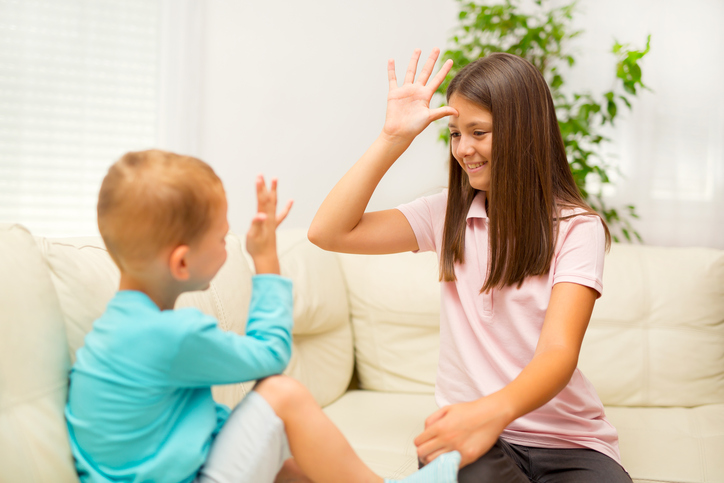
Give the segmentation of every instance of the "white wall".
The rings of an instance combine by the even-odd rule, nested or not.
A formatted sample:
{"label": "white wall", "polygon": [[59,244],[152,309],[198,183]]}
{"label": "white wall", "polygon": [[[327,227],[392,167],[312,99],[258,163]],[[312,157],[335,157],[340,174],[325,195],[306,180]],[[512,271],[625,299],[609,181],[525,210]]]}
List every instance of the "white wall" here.
{"label": "white wall", "polygon": [[575,22],[586,31],[576,43],[579,62],[572,71],[571,82],[577,88],[589,88],[597,93],[610,88],[613,56],[609,53],[614,39],[643,49],[647,35],[652,34],[651,51],[641,62],[644,82],[653,90],[639,94],[630,114],[625,108],[612,136],[615,142],[606,147],[607,158],[619,166],[623,175],[608,198],[612,205],[635,204],[641,218],[634,225],[648,244],[668,246],[706,246],[724,249],[724,62],[724,2],[720,0],[693,0],[683,4],[675,0],[609,0],[603,2],[581,1],[582,13]]}
{"label": "white wall", "polygon": [[[457,3],[452,0],[370,0],[362,3],[330,0],[265,2],[206,0],[204,14],[203,62],[200,127],[197,154],[216,168],[229,191],[231,229],[243,234],[254,211],[253,180],[257,173],[279,177],[281,201],[294,198],[296,205],[285,226],[306,228],[325,195],[375,138],[383,124],[386,93],[386,59],[395,57],[400,73],[414,48],[422,48],[424,56],[434,45],[444,49],[457,20]],[[610,159],[618,160],[625,177],[611,194],[612,204],[636,204],[643,219],[635,225],[648,243],[663,245],[700,245],[724,248],[724,71],[720,63],[724,56],[724,40],[720,26],[724,20],[724,2],[717,0],[693,0],[684,7],[673,0],[581,0],[577,24],[587,32],[574,44],[579,62],[570,78],[572,87],[600,92],[612,84],[613,56],[608,53],[614,38],[642,47],[647,34],[652,33],[652,51],[643,62],[644,79],[656,92],[642,94],[631,115],[624,113],[613,135],[615,142],[605,149]],[[437,141],[437,127],[425,131],[382,181],[368,209],[388,209],[446,184],[445,147]]]}
{"label": "white wall", "polygon": [[[307,227],[326,194],[376,137],[383,125],[387,91],[387,59],[395,57],[399,72],[403,72],[412,51],[420,47],[426,55],[435,46],[444,48],[457,17],[457,4],[451,0],[373,0],[362,2],[347,2],[331,0],[267,2],[208,0],[205,22],[206,31],[200,150],[199,155],[213,166],[223,179],[229,195],[230,209],[229,217],[232,230],[239,233],[245,232],[254,210],[254,177],[259,173],[279,178],[280,201],[295,199],[295,206],[284,227]],[[445,147],[436,140],[437,129],[430,129],[422,135],[382,182],[370,205],[371,209],[384,209],[412,199],[446,183]]]}

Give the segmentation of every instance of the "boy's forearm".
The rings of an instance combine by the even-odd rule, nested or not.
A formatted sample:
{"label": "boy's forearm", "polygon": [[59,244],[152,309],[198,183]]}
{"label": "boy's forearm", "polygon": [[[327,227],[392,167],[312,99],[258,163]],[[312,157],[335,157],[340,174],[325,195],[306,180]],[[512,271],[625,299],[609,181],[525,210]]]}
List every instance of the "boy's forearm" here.
{"label": "boy's forearm", "polygon": [[269,255],[261,256],[256,256],[252,257],[255,267],[255,272],[258,274],[273,274],[280,275],[280,266],[278,257],[275,252]]}
{"label": "boy's forearm", "polygon": [[252,344],[258,351],[255,357],[257,361],[266,361],[265,368],[258,367],[266,373],[257,377],[261,377],[281,372],[288,364],[291,353],[292,340],[291,335],[293,323],[293,301],[291,280],[284,277],[271,277],[258,274],[252,279],[252,298],[250,302],[249,315],[246,330],[246,336],[254,339],[258,339],[259,345]]}

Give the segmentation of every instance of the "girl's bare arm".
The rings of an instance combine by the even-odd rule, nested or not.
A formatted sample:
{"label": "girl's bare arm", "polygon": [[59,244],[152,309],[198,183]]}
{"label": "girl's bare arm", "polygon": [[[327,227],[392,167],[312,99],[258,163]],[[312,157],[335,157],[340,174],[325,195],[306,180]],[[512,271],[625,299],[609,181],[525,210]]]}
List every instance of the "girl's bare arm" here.
{"label": "girl's bare arm", "polygon": [[448,106],[430,110],[429,105],[432,96],[451,68],[453,61],[447,61],[427,86],[440,50],[434,49],[415,81],[415,75],[420,54],[420,50],[416,50],[408,66],[403,85],[398,87],[393,59],[388,62],[389,91],[385,124],[381,133],[368,150],[337,184],[325,199],[312,222],[308,234],[310,241],[327,250],[350,253],[379,254],[416,250],[418,246],[414,233],[401,211],[395,209],[366,213],[365,209],[375,189],[386,172],[409,146],[417,135],[433,121],[448,115],[457,115],[456,111]]}
{"label": "girl's bare arm", "polygon": [[440,454],[454,450],[460,451],[462,458],[462,466],[468,465],[489,450],[506,427],[514,420],[542,406],[558,394],[569,382],[576,368],[583,338],[591,316],[597,294],[594,289],[575,283],[557,283],[553,288],[541,334],[532,360],[513,381],[499,391],[475,401],[447,406],[432,414],[425,422],[426,429],[415,439],[420,459],[424,462],[430,461]]}

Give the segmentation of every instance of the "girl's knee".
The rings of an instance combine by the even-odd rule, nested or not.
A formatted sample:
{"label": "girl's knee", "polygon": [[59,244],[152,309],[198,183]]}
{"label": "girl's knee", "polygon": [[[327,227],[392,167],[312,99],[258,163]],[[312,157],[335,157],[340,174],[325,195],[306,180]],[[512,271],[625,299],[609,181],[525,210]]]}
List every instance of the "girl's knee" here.
{"label": "girl's knee", "polygon": [[458,475],[458,483],[475,483],[484,481],[514,483],[529,483],[529,479],[520,469],[512,458],[503,450],[500,439],[489,451],[477,460],[461,469]]}

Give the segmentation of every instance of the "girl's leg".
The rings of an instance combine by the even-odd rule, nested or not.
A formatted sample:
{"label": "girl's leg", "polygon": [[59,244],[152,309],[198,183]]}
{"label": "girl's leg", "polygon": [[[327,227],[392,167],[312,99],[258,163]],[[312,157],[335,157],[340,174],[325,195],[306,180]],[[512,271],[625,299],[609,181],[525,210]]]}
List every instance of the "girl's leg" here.
{"label": "girl's leg", "polygon": [[[272,376],[257,383],[254,390],[266,400],[277,415],[284,423],[287,436],[294,459],[309,478],[318,483],[383,483],[383,479],[375,474],[362,462],[339,430],[324,413],[311,394],[302,384],[291,378],[284,376]],[[410,482],[452,483],[457,481],[456,476],[459,460],[459,454],[455,452],[440,456],[422,471],[408,477]]]}
{"label": "girl's leg", "polygon": [[613,483],[631,483],[632,479],[628,474],[615,460],[604,454],[591,449],[559,449],[529,448],[531,467],[531,475],[538,481],[542,483],[596,483],[600,482]]}
{"label": "girl's leg", "polygon": [[485,454],[477,460],[461,469],[458,474],[458,483],[494,482],[517,483],[530,483],[529,479],[519,466],[520,455],[516,454],[508,443],[501,439],[498,439],[494,446]]}

